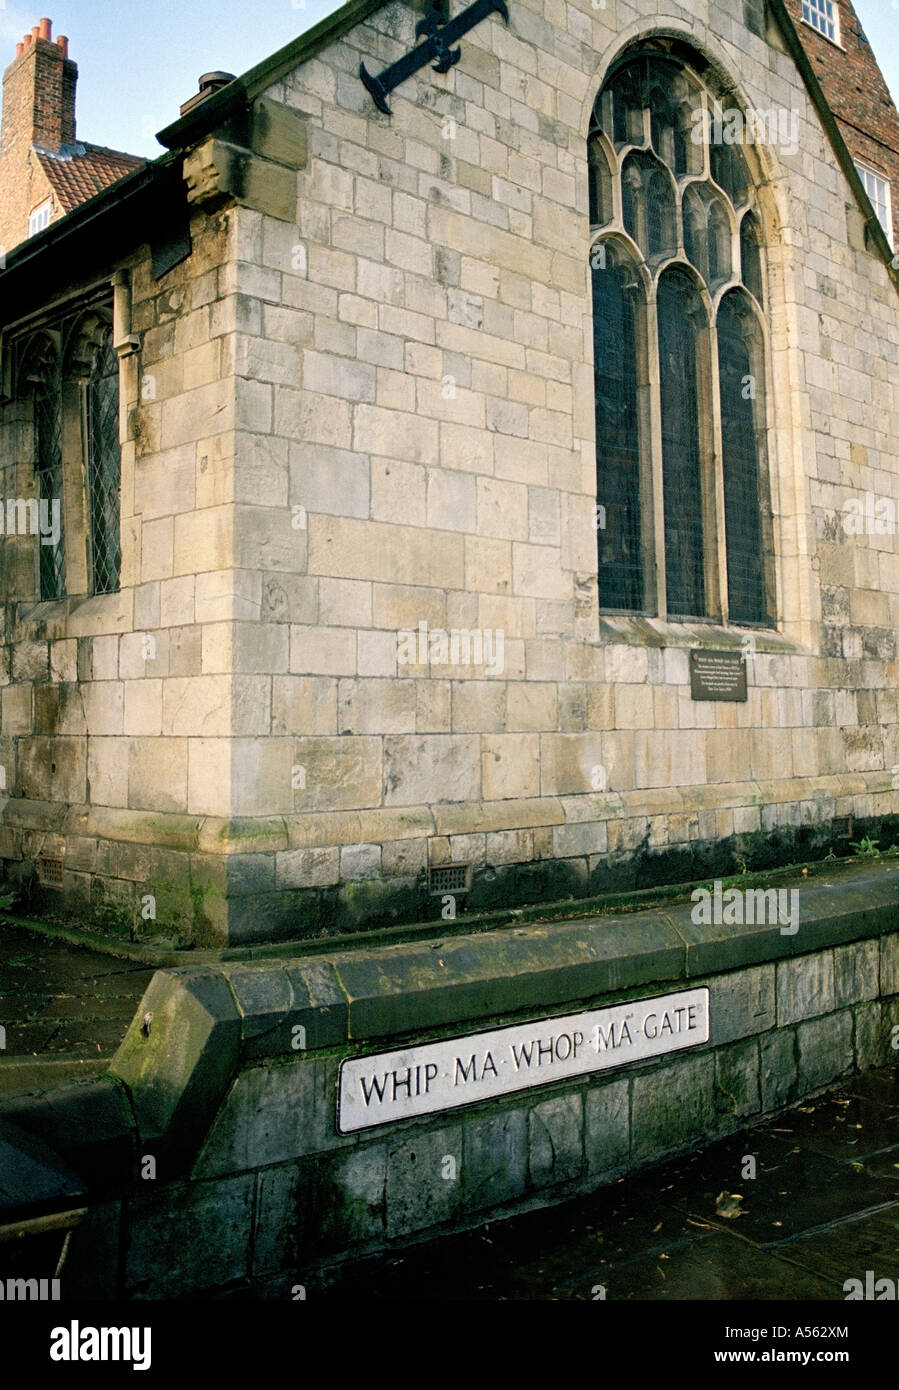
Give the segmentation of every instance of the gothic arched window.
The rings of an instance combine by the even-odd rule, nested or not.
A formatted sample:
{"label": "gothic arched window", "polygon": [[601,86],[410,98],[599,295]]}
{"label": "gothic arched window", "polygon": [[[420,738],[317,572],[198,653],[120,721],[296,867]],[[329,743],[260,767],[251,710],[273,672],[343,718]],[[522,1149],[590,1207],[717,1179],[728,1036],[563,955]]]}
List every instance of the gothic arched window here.
{"label": "gothic arched window", "polygon": [[743,129],[740,110],[713,90],[704,65],[657,50],[626,59],[609,76],[594,105],[589,144],[600,610],[652,614],[676,620],[701,618],[770,627],[775,614],[770,503],[768,496],[765,336],[759,310],[764,303],[763,226],[749,164],[733,135]]}
{"label": "gothic arched window", "polygon": [[112,345],[112,328],[106,324],[99,336],[92,371],[86,385],[87,481],[92,592],[96,594],[116,592],[119,588],[121,560],[120,543],[120,508],[121,458],[119,436],[119,392],[118,357]]}
{"label": "gothic arched window", "polygon": [[61,525],[63,486],[61,385],[62,381],[59,336],[41,333],[31,340],[24,358],[22,387],[31,394],[33,429],[33,456],[38,509],[37,524],[33,529],[40,537],[37,547],[38,561],[38,593],[41,601],[61,598],[66,592],[65,551]]}
{"label": "gothic arched window", "polygon": [[[119,359],[113,344],[112,304],[99,300],[85,308],[61,315],[47,327],[17,337],[13,347],[17,393],[23,408],[22,423],[27,441],[23,469],[33,467],[33,480],[22,472],[17,484],[23,492],[6,511],[19,533],[31,538],[17,547],[27,555],[17,566],[15,584],[23,578],[27,598],[45,601],[117,592],[120,585],[121,557],[120,515],[121,459],[119,428]],[[34,555],[33,584],[29,577],[31,551]]]}

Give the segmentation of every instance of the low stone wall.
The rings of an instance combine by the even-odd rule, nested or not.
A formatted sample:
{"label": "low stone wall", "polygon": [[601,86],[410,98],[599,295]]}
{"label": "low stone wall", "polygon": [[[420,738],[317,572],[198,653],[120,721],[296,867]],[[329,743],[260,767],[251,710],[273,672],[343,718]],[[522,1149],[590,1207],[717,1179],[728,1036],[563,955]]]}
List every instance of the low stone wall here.
{"label": "low stone wall", "polygon": [[[249,1288],[269,1297],[290,1297],[293,1286],[315,1287],[333,1260],[563,1199],[748,1126],[861,1070],[888,1062],[899,1017],[899,866],[877,864],[837,869],[826,877],[785,879],[777,887],[800,895],[798,927],[697,925],[690,902],[642,913],[438,936],[316,955],[163,970],[155,975],[108,1076],[54,1093],[6,1102],[1,1117],[55,1146],[91,1188],[91,1214],[73,1239],[65,1274],[66,1295],[165,1298],[192,1292]],[[469,1034],[626,1003],[644,1000],[708,988],[708,1042],[467,1105],[341,1134],[336,1121],[340,1063],[458,1038],[461,1055]]]}

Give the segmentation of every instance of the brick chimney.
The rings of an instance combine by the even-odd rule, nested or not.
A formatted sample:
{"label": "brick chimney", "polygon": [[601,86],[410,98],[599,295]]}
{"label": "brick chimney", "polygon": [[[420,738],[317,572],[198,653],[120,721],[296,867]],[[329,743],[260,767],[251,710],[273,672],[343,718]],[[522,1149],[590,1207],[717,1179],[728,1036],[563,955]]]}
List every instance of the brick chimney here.
{"label": "brick chimney", "polygon": [[16,56],[3,75],[2,126],[0,130],[0,149],[5,154],[17,147],[39,147],[55,152],[75,142],[75,97],[78,66],[68,58],[68,40],[64,37],[52,41],[52,22],[44,17],[16,48]]}
{"label": "brick chimney", "polygon": [[[29,236],[29,216],[52,195],[34,151],[41,150],[55,154],[76,143],[75,103],[78,68],[68,57],[68,38],[52,39],[52,20],[43,17],[16,47],[15,56],[3,75],[2,124],[0,128],[0,248],[9,249]],[[54,203],[53,217],[61,211]]]}

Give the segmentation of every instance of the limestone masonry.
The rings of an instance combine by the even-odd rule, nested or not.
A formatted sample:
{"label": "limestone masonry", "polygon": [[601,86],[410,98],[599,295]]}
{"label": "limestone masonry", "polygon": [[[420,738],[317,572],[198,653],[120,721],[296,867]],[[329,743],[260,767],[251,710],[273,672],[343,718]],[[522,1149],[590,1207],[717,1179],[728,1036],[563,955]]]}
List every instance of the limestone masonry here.
{"label": "limestone masonry", "polygon": [[[824,853],[829,845],[890,828],[896,811],[899,546],[876,503],[897,498],[897,274],[890,247],[812,69],[840,52],[780,3],[513,0],[508,23],[491,13],[461,40],[461,60],[442,75],[427,64],[390,94],[391,116],[379,112],[358,73],[377,73],[413,48],[420,11],[355,0],[242,79],[214,74],[209,90],[160,136],[168,152],[9,250],[0,276],[4,403],[0,431],[5,498],[62,493],[63,539],[54,551],[32,530],[4,536],[1,844],[7,877],[41,908],[136,938],[222,946],[361,928],[729,872]],[[659,424],[664,354],[649,352],[639,389],[655,483],[643,481],[642,608],[602,612],[596,541],[602,538],[606,441],[595,436],[607,362],[594,360],[593,298],[635,241],[628,230],[629,181],[600,221],[592,208],[588,139],[598,94],[638,54],[677,67],[681,102],[775,114],[775,125],[743,152],[750,191],[721,199],[699,145],[686,141],[691,173],[678,176],[667,254],[683,289],[690,266],[686,177],[720,222],[749,198],[758,292],[752,312],[758,396],[749,407],[763,459],[757,564],[765,569],[763,621],[728,620],[722,533],[730,494],[713,482],[719,407],[700,404],[706,617],[666,613],[656,587],[666,540],[657,487],[670,424]],[[693,700],[690,652],[743,652],[747,701]],[[80,393],[98,403],[118,387],[119,480],[98,484]],[[714,304],[736,279],[752,248],[730,220],[719,245],[735,280],[708,278],[696,302]],[[50,44],[38,37],[7,71],[7,89]],[[35,421],[47,401],[57,401],[58,450]],[[872,115],[870,138],[893,140],[895,108]],[[596,136],[604,160],[626,162],[621,138]],[[847,527],[856,501],[875,521]]]}

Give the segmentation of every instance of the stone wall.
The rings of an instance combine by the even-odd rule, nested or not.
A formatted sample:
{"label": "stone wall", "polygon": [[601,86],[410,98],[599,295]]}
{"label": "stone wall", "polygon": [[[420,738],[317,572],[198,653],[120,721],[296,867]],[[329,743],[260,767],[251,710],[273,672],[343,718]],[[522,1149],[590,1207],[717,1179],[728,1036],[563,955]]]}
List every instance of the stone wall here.
{"label": "stone wall", "polygon": [[[65,1273],[65,1296],[165,1298],[227,1290],[287,1298],[297,1282],[314,1290],[336,1259],[397,1246],[414,1237],[470,1226],[588,1191],[673,1154],[703,1147],[893,1057],[899,1018],[899,935],[896,931],[897,869],[874,866],[782,882],[800,895],[800,927],[794,936],[770,927],[697,926],[689,904],[622,917],[428,937],[407,944],[157,972],[107,1078],[3,1103],[3,1118],[51,1145],[87,1184],[90,1216],[74,1236]],[[463,1107],[341,1135],[336,1126],[338,1073],[342,1059],[464,1037],[489,1029],[703,986],[711,992],[708,1044]]]}
{"label": "stone wall", "polygon": [[[226,868],[218,837],[202,840],[204,817],[229,814],[230,735],[253,725],[260,696],[251,679],[232,676],[228,635],[238,597],[231,575],[235,438],[246,408],[232,381],[239,299],[233,285],[233,212],[194,213],[193,254],[159,281],[153,278],[148,247],[139,248],[121,268],[130,284],[132,321],[141,348],[120,363],[121,515],[122,561],[120,592],[90,596],[85,559],[84,478],[78,399],[64,438],[64,512],[68,538],[68,598],[38,603],[36,536],[4,536],[2,583],[5,606],[2,756],[7,785],[2,812],[2,850],[8,878],[43,912],[64,911],[117,934],[209,942],[225,933]],[[0,408],[0,449],[5,497],[35,496],[33,411],[26,393]],[[65,863],[61,890],[41,883],[36,860],[57,856]],[[79,306],[78,284],[72,283],[69,315]]]}
{"label": "stone wall", "polygon": [[[895,685],[899,587],[896,528],[847,533],[843,504],[892,494],[895,470],[896,290],[887,265],[865,242],[862,217],[816,110],[775,25],[743,24],[743,5],[674,6],[662,22],[650,5],[517,4],[508,27],[494,14],[465,36],[460,63],[443,77],[427,67],[392,94],[393,115],[378,114],[357,75],[360,59],[374,72],[412,46],[416,13],[397,2],[372,12],[257,98],[246,132],[224,129],[185,152],[184,175],[194,206],[192,256],[156,283],[145,248],[129,257],[140,351],[123,364],[123,587],[120,595],[34,608],[22,601],[32,557],[9,569],[2,738],[12,795],[3,812],[2,848],[12,879],[31,883],[37,856],[65,854],[65,910],[124,933],[203,943],[317,936],[453,912],[605,892],[822,854],[854,836],[893,839],[899,747]],[[629,45],[660,32],[693,45],[748,108],[781,105],[799,118],[799,150],[755,149],[767,244],[771,421],[768,439],[777,576],[777,632],[599,616],[596,572],[596,482],[586,140],[591,105],[610,65]],[[745,705],[691,700],[687,656],[692,646],[749,650],[749,697]],[[400,660],[399,637],[420,628],[504,634],[503,661]],[[0,414],[8,488],[30,485],[20,405]],[[469,883],[448,902],[430,892],[431,869],[460,864]],[[43,911],[61,900],[50,891],[34,896]]]}
{"label": "stone wall", "polygon": [[[377,12],[270,89],[268,96],[306,115],[309,153],[295,227],[245,209],[239,215],[251,263],[267,265],[253,298],[257,325],[242,348],[263,421],[237,467],[264,486],[236,512],[236,547],[248,560],[243,582],[259,587],[254,556],[292,516],[308,529],[263,577],[262,625],[248,630],[238,669],[271,675],[271,725],[235,746],[234,812],[260,819],[253,924],[236,909],[233,930],[289,935],[427,915],[427,870],[453,861],[472,866],[468,908],[700,875],[709,865],[824,853],[834,820],[851,817],[876,838],[895,811],[897,559],[895,534],[848,536],[842,525],[844,500],[894,486],[896,293],[884,264],[864,248],[860,214],[806,90],[773,27],[765,40],[718,6],[671,7],[665,21],[615,0],[606,6],[517,5],[508,30],[495,15],[467,35],[459,65],[443,78],[427,70],[392,93],[392,116],[377,115],[356,73],[361,58],[373,72],[412,46],[414,15],[396,4]],[[689,40],[734,83],[745,106],[781,104],[799,117],[799,151],[759,150],[765,188],[773,415],[770,439],[778,596],[778,634],[598,616],[593,512],[596,496],[585,140],[590,107],[610,63],[633,40],[660,30]],[[426,627],[505,633],[505,668],[398,661],[398,635]],[[689,698],[688,648],[699,645],[743,647],[752,640],[747,704],[698,704]]]}

